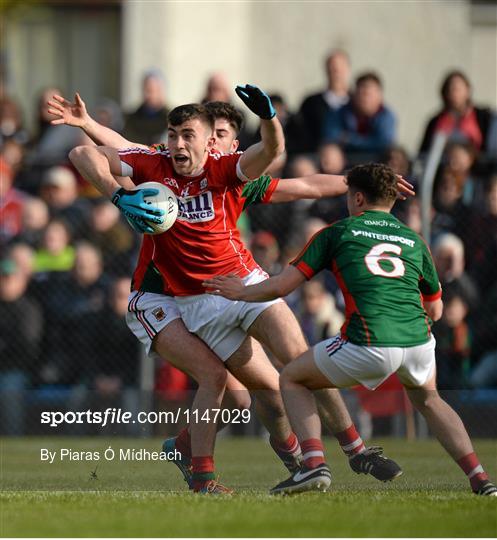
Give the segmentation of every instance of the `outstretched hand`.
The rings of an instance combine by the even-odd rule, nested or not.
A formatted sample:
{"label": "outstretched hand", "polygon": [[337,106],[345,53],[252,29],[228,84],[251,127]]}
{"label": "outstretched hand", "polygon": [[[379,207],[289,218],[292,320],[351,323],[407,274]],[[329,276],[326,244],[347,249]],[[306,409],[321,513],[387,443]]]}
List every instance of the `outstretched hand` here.
{"label": "outstretched hand", "polygon": [[406,180],[400,175],[397,175],[397,188],[398,192],[397,197],[401,200],[406,200],[408,196],[415,196],[416,194],[413,188],[413,185]]}
{"label": "outstretched hand", "polygon": [[58,118],[51,121],[51,125],[56,125],[65,124],[76,127],[82,127],[89,121],[89,116],[84,102],[77,92],[75,95],[75,100],[73,103],[67,100],[63,97],[57,94],[54,95],[52,99],[48,101],[49,108],[48,112]]}
{"label": "outstretched hand", "polygon": [[203,282],[203,286],[207,289],[206,293],[223,296],[231,300],[239,300],[245,288],[243,281],[235,274],[229,274],[227,275],[223,275],[208,279]]}
{"label": "outstretched hand", "polygon": [[251,111],[262,119],[269,120],[276,116],[276,112],[268,95],[256,86],[248,84],[244,86],[238,85],[235,89],[235,91],[238,96]]}

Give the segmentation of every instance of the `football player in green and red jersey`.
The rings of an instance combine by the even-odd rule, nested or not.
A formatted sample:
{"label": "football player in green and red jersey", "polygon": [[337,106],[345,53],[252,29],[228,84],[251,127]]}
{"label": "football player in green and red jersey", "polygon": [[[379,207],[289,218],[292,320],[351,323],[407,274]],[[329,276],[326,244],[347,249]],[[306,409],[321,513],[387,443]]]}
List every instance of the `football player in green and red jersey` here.
{"label": "football player in green and red jersey", "polygon": [[397,374],[414,406],[425,418],[432,432],[468,477],[473,492],[478,495],[497,496],[497,487],[490,482],[475,453],[466,430],[459,416],[437,393],[436,381],[435,340],[431,333],[430,324],[441,317],[443,307],[439,280],[428,248],[422,239],[390,213],[397,196],[396,175],[385,165],[370,164],[354,167],[347,176],[349,217],[324,228],[315,235],[301,253],[281,274],[255,285],[247,286],[235,275],[221,276],[205,281],[205,286],[229,299],[247,301],[265,301],[286,295],[323,269],[330,269],[336,277],[346,301],[346,320],[338,336],[321,342],[285,367],[279,379],[285,405],[292,427],[300,442],[304,461],[302,469],[273,488],[273,494],[325,489],[331,484],[331,472],[325,462],[321,434],[321,424],[311,390],[327,388],[343,388],[360,384],[373,390],[393,373]]}

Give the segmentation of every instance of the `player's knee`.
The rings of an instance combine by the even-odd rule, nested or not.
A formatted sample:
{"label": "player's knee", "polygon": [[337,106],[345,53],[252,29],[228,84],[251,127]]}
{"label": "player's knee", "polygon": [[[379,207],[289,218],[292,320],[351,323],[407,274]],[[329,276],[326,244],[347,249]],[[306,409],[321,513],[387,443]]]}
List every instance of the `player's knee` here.
{"label": "player's knee", "polygon": [[425,412],[429,412],[433,410],[437,407],[439,403],[441,398],[436,390],[432,390],[428,392],[424,391],[411,390],[410,393],[411,400],[415,408],[421,413]]}
{"label": "player's knee", "polygon": [[241,410],[246,409],[250,409],[252,401],[250,395],[248,391],[239,391],[241,390],[232,392],[233,400],[233,406],[232,408]]}
{"label": "player's knee", "polygon": [[271,418],[273,422],[277,421],[279,419],[286,417],[286,413],[282,401],[281,403],[275,402],[266,402],[262,404],[262,405],[265,410],[265,415]]}
{"label": "player's knee", "polygon": [[228,374],[227,370],[225,369],[223,365],[215,366],[213,365],[200,376],[198,381],[199,385],[205,385],[211,388],[219,391],[225,388],[227,382]]}
{"label": "player's knee", "polygon": [[284,368],[280,374],[280,388],[287,388],[301,382],[299,374],[299,370],[296,369],[294,363],[291,363]]}
{"label": "player's knee", "polygon": [[223,403],[223,408],[243,410],[246,409],[250,409],[251,405],[251,398],[247,391],[246,394],[242,392],[236,391],[225,395],[225,399]]}
{"label": "player's knee", "polygon": [[286,414],[280,392],[271,391],[267,390],[264,390],[257,393],[257,406],[263,408],[266,414],[273,418],[282,417]]}
{"label": "player's knee", "polygon": [[290,369],[290,365],[289,365],[284,368],[280,374],[280,388],[283,389],[288,387],[292,385],[294,381],[293,380],[292,370]]}

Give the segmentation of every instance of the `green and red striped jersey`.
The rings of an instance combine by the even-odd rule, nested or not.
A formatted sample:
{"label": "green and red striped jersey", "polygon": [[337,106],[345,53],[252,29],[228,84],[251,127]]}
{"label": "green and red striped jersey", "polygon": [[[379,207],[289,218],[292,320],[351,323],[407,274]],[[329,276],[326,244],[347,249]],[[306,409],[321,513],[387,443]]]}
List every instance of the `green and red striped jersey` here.
{"label": "green and red striped jersey", "polygon": [[346,307],[346,320],[341,330],[342,337],[357,345],[410,347],[427,342],[430,338],[430,321],[423,307],[423,300],[433,301],[441,297],[441,289],[436,270],[429,250],[422,238],[388,212],[370,210],[337,222],[321,230],[314,236],[301,253],[292,263],[309,279],[325,268],[333,272],[344,295]]}

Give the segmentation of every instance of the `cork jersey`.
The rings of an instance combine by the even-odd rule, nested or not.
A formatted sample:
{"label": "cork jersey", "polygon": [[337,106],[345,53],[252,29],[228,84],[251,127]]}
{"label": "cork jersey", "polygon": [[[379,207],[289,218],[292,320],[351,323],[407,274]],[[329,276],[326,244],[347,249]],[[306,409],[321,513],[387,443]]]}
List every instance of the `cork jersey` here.
{"label": "cork jersey", "polygon": [[210,154],[201,174],[195,177],[179,176],[174,170],[169,152],[165,146],[152,149],[131,148],[119,152],[121,161],[130,167],[125,172],[131,176],[137,185],[147,181],[156,181],[167,185],[177,195],[179,207],[178,217],[173,227],[163,234],[146,238],[140,254],[138,267],[134,276],[134,287],[154,292],[160,291],[177,296],[185,296],[205,293],[202,283],[206,278],[219,274],[234,273],[244,277],[257,267],[253,257],[243,244],[235,224],[243,209],[245,200],[241,197],[245,185],[240,178],[237,165],[242,153],[226,154]]}
{"label": "cork jersey", "polygon": [[[152,258],[154,247],[153,237],[149,235],[144,235],[142,241],[141,247],[136,267],[132,280],[131,290],[137,290],[159,294],[172,295],[171,291],[164,276],[160,272],[155,265]],[[269,175],[262,175],[261,177],[244,185],[241,195],[241,201],[243,204],[243,209],[250,205],[261,203],[269,203],[280,179],[270,177]]]}
{"label": "cork jersey", "polygon": [[351,216],[319,231],[292,263],[309,279],[325,267],[333,272],[344,295],[346,307],[346,320],[341,330],[342,337],[358,345],[410,347],[427,342],[430,338],[430,321],[423,307],[422,300],[433,301],[441,297],[441,290],[437,274],[428,247],[418,235],[389,213],[378,211],[367,211],[358,216]]}

